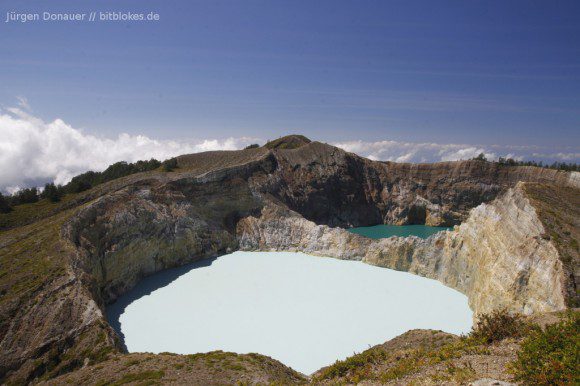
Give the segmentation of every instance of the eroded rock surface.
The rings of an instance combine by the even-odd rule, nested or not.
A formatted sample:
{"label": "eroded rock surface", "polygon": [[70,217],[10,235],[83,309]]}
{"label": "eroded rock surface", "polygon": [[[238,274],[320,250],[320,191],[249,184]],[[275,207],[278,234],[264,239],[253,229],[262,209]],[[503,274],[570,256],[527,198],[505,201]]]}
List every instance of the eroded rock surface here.
{"label": "eroded rock surface", "polygon": [[544,238],[545,230],[534,209],[520,184],[489,204],[483,204],[473,209],[465,222],[453,230],[438,233],[425,240],[417,237],[397,237],[375,240],[351,233],[341,228],[332,228],[325,225],[318,225],[285,208],[275,205],[265,207],[260,216],[243,218],[238,224],[240,248],[244,250],[276,250],[299,251],[311,254],[360,261],[375,265],[413,273],[435,279],[467,295],[472,309],[477,313],[488,312],[498,307],[525,314],[562,310],[566,307],[566,289],[568,278],[555,246]]}
{"label": "eroded rock surface", "polygon": [[483,202],[488,202],[515,185],[520,181],[549,183],[564,186],[580,187],[580,173],[565,173],[554,170],[531,167],[507,167],[494,163],[475,161],[445,162],[430,164],[406,164],[372,161],[322,143],[314,142],[294,150],[274,152],[278,167],[260,189],[274,196],[293,210],[318,224],[343,227],[372,225],[382,223],[402,225],[407,224],[423,224],[437,226],[451,226],[459,223],[467,218],[469,210]]}

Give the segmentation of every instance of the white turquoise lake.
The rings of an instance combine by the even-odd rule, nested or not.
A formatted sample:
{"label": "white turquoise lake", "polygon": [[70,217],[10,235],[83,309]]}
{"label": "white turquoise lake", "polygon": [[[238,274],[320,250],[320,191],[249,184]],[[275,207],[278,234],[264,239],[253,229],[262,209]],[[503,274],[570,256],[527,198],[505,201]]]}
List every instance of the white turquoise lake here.
{"label": "white turquoise lake", "polygon": [[107,308],[110,323],[122,333],[129,352],[171,352],[183,354],[221,350],[242,353],[254,352],[270,356],[306,374],[394,337],[410,329],[418,328],[437,329],[457,334],[469,332],[472,321],[472,313],[468,306],[466,296],[435,281],[410,274],[372,266],[363,263],[285,252],[237,252],[177,269],[168,270],[144,279],[137,287]]}

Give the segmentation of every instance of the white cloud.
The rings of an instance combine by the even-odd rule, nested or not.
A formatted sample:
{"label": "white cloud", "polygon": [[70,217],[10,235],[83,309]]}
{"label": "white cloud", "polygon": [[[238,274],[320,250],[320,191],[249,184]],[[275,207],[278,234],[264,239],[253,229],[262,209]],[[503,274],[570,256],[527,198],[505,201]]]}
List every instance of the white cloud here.
{"label": "white cloud", "polygon": [[[131,162],[153,158],[162,160],[178,155],[213,150],[229,150],[240,149],[251,143],[262,143],[260,139],[243,137],[223,139],[181,140],[158,140],[142,135],[131,135],[124,133],[115,138],[108,138],[91,135],[72,127],[61,119],[48,122],[34,116],[26,98],[21,97],[17,99],[19,107],[0,109],[0,191],[13,192],[21,187],[42,185],[50,180],[63,185],[74,176],[88,170],[101,171],[114,162],[123,161]],[[359,140],[334,143],[334,145],[374,160],[380,160],[402,162],[425,162],[448,161],[472,158],[483,152],[489,160],[494,160],[501,156],[518,160],[531,159],[547,162],[558,160],[577,163],[580,159],[578,148],[554,149],[524,145],[488,145],[422,143],[395,141],[364,142]]]}
{"label": "white cloud", "polygon": [[555,160],[566,162],[574,162],[580,159],[580,153],[573,153],[575,152],[567,153],[559,152],[557,153],[547,153],[549,154],[541,153],[535,153],[531,154],[535,157],[542,158],[556,159]]}
{"label": "white cloud", "polygon": [[[496,160],[500,157],[509,158],[520,161],[525,160],[543,161],[545,165],[554,161],[574,162],[578,163],[580,159],[580,153],[577,148],[567,147],[569,151],[559,152],[549,147],[542,147],[535,145],[496,145],[447,144],[433,143],[423,143],[391,141],[385,141],[367,142],[358,140],[334,143],[334,145],[349,151],[374,160],[402,162],[411,162],[415,163],[463,160],[474,158],[483,153],[488,160]],[[536,151],[541,148],[548,151],[540,152]]]}
{"label": "white cloud", "polygon": [[[0,190],[13,191],[19,187],[42,184],[51,180],[61,185],[68,182],[72,177],[88,170],[102,171],[110,164],[119,161],[134,162],[138,160],[154,158],[162,160],[178,155],[211,150],[234,150],[258,141],[254,138],[229,138],[224,140],[210,139],[195,141],[156,140],[142,135],[121,134],[116,138],[105,138],[87,134],[70,126],[61,119],[56,119],[51,122],[45,122],[20,108],[7,108],[0,112]],[[31,110],[25,98],[19,98],[19,106]]]}
{"label": "white cloud", "polygon": [[348,141],[334,144],[334,145],[344,149],[375,160],[402,162],[424,162],[451,161],[463,159],[469,159],[475,157],[481,153],[484,153],[488,159],[497,159],[496,154],[481,147],[469,145],[455,144],[421,143],[390,141],[364,142],[363,141]]}

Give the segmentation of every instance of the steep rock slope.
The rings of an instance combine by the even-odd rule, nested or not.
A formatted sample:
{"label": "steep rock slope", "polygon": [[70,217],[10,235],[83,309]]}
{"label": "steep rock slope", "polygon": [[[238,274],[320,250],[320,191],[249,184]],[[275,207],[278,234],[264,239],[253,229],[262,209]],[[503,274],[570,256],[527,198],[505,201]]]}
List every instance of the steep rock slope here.
{"label": "steep rock slope", "polygon": [[[122,350],[115,333],[104,318],[104,307],[135,285],[142,277],[161,270],[230,251],[238,248],[233,229],[238,218],[248,215],[262,206],[250,190],[246,181],[251,174],[271,172],[271,163],[265,160],[207,172],[194,176],[189,172],[144,179],[127,185],[118,184],[119,188],[71,211],[67,211],[28,226],[7,231],[1,235],[0,242],[3,246],[0,256],[6,269],[3,273],[7,294],[0,304],[1,325],[0,360],[0,378],[9,373],[11,381],[28,382],[39,376],[55,376],[86,363],[101,361],[110,354]],[[39,272],[30,274],[32,268]]]}
{"label": "steep rock slope", "polygon": [[320,224],[335,226],[363,226],[381,223],[400,224],[456,225],[466,218],[470,209],[484,202],[490,201],[520,181],[533,182],[543,182],[564,186],[580,187],[580,173],[567,173],[554,170],[531,167],[509,167],[489,162],[473,161],[446,162],[430,164],[404,164],[372,161],[323,143],[313,142],[293,150],[276,151],[274,155],[278,165],[277,170],[260,189],[269,193],[306,218]]}
{"label": "steep rock slope", "polygon": [[473,209],[465,222],[451,231],[441,232],[425,240],[414,237],[373,240],[349,232],[344,229],[318,225],[287,209],[276,205],[266,206],[259,217],[246,217],[239,222],[237,229],[242,250],[287,250],[351,260],[358,260],[371,264],[409,272],[435,279],[467,295],[472,309],[477,313],[488,312],[494,308],[503,307],[515,312],[527,314],[565,309],[568,294],[567,287],[571,284],[557,249],[552,242],[543,237],[546,231],[525,192],[524,184],[520,183],[489,204],[483,204]]}

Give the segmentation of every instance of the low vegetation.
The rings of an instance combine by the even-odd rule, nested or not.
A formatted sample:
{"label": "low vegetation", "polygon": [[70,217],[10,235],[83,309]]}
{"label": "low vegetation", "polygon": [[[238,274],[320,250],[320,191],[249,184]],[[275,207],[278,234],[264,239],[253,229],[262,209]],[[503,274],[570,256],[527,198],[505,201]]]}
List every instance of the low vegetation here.
{"label": "low vegetation", "polygon": [[161,162],[153,158],[148,161],[138,161],[134,163],[128,163],[123,161],[112,164],[102,172],[89,171],[75,177],[67,184],[63,188],[64,192],[69,193],[78,193],[108,181],[136,173],[154,170],[161,166]]}
{"label": "low vegetation", "polygon": [[[0,214],[4,214],[12,212],[16,206],[36,203],[44,199],[54,203],[60,202],[64,196],[79,193],[90,189],[106,182],[137,173],[155,170],[161,167],[163,171],[171,171],[177,167],[177,158],[171,158],[163,162],[153,159],[146,161],[138,161],[134,163],[120,162],[111,165],[102,172],[89,171],[73,177],[71,181],[65,185],[56,185],[53,183],[47,183],[41,193],[36,187],[21,189],[9,196],[5,196],[0,193]],[[0,228],[2,228],[1,223],[0,219]]]}
{"label": "low vegetation", "polygon": [[486,157],[484,153],[480,153],[477,157],[472,158],[471,160],[486,162],[496,162],[502,166],[532,166],[536,167],[552,169],[566,171],[580,171],[580,164],[575,163],[571,163],[561,162],[556,161],[550,164],[545,164],[541,161],[539,162],[531,160],[525,161],[521,161],[510,158],[499,157],[497,161],[489,161]]}
{"label": "low vegetation", "polygon": [[363,379],[369,378],[373,364],[374,366],[388,359],[389,355],[381,348],[372,348],[360,353],[354,355],[342,361],[337,361],[332,365],[325,368],[316,376],[316,380],[321,380],[346,377],[350,381],[357,382]]}
{"label": "low vegetation", "polygon": [[535,327],[522,342],[520,350],[517,355],[517,359],[511,366],[515,379],[527,385],[547,386],[552,385],[580,385],[580,313],[569,313],[566,318],[558,323],[550,325],[543,329]]}
{"label": "low vegetation", "polygon": [[[111,386],[116,386],[139,382],[144,382],[145,384],[152,384],[151,381],[163,379],[165,372],[162,370],[155,371],[154,369],[150,371],[146,371],[135,373],[130,373],[123,375],[123,377],[117,381],[110,383],[104,383],[100,385],[104,386],[106,385]],[[143,381],[150,381],[150,382],[145,382]]]}
{"label": "low vegetation", "polygon": [[75,194],[70,194],[62,197],[59,202],[54,202],[49,199],[40,199],[36,202],[32,203],[23,204],[13,207],[4,212],[0,212],[0,230],[4,230],[33,223],[40,220],[58,213],[68,205],[77,195]]}
{"label": "low vegetation", "polygon": [[12,206],[20,205],[30,203],[34,203],[39,201],[38,189],[35,187],[29,188],[22,189],[14,193],[13,195],[8,197],[7,200],[9,205]]}
{"label": "low vegetation", "polygon": [[296,385],[308,383],[305,377],[271,358],[257,354],[241,354],[219,351],[186,355],[171,353],[152,354],[148,353],[117,354],[111,355],[106,362],[94,363],[72,372],[64,374],[56,378],[48,380],[47,385],[80,384],[95,384],[100,386],[127,385],[171,384],[204,385],[208,384],[217,385],[251,384],[276,385]]}
{"label": "low vegetation", "polygon": [[371,380],[386,383],[399,380],[416,373],[428,367],[444,364],[446,371],[438,376],[439,381],[448,380],[462,381],[469,367],[459,366],[451,361],[466,354],[477,354],[486,353],[486,347],[477,340],[470,337],[462,337],[440,346],[434,344],[421,347],[393,351],[377,346],[336,363],[320,371],[314,378],[314,383],[334,383],[338,378],[348,383],[356,383],[366,380]]}
{"label": "low vegetation", "polygon": [[64,194],[64,192],[62,188],[58,186],[57,186],[53,183],[47,183],[44,188],[43,193],[39,196],[42,198],[48,199],[49,201],[54,203],[59,202]]}
{"label": "low vegetation", "polygon": [[[15,206],[37,202],[41,199],[47,199],[53,202],[58,202],[66,194],[72,194],[81,192],[106,182],[136,173],[154,170],[159,168],[163,163],[155,159],[147,161],[138,161],[134,163],[120,162],[111,165],[102,172],[88,171],[72,178],[70,182],[64,186],[51,183],[47,183],[41,193],[36,187],[21,189],[10,196],[2,196],[0,199],[0,213],[7,213]],[[164,161],[163,165],[169,164],[176,168],[176,159],[174,158]]]}
{"label": "low vegetation", "polygon": [[383,384],[399,383],[404,379],[405,384],[422,379],[437,384],[449,382],[453,384],[465,384],[475,379],[488,376],[488,366],[506,351],[511,352],[520,345],[517,358],[512,354],[514,361],[505,368],[502,373],[505,379],[519,381],[526,385],[566,385],[579,384],[580,338],[579,332],[580,318],[578,313],[569,315],[565,320],[542,329],[538,325],[533,326],[522,317],[510,314],[503,309],[482,316],[469,334],[438,346],[436,336],[437,332],[433,331],[434,340],[429,344],[413,345],[412,340],[396,349],[379,345],[320,370],[313,378],[313,382],[319,384],[356,383],[367,380]]}
{"label": "low vegetation", "polygon": [[170,172],[177,168],[178,167],[177,158],[172,158],[167,160],[162,163],[162,170],[165,172]]}
{"label": "low vegetation", "polygon": [[300,147],[311,142],[309,139],[304,136],[300,135],[291,135],[283,137],[268,142],[263,146],[269,149],[295,149]]}
{"label": "low vegetation", "polygon": [[504,309],[494,311],[488,314],[481,315],[469,336],[475,340],[487,344],[489,344],[503,340],[507,338],[520,338],[525,331],[527,327],[521,316],[516,314],[512,315]]}
{"label": "low vegetation", "polygon": [[13,210],[12,209],[8,201],[2,193],[0,191],[0,212],[1,214],[5,214],[10,212]]}

